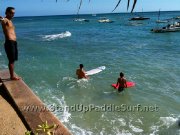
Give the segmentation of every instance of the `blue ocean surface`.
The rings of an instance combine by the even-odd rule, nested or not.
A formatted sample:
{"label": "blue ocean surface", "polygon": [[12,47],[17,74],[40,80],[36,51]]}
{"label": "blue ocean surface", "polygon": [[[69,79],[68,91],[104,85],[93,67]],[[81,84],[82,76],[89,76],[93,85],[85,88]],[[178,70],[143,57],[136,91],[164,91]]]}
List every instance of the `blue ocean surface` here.
{"label": "blue ocean surface", "polygon": [[[178,119],[180,119],[180,37],[180,32],[164,33],[152,33],[150,29],[168,25],[166,24],[155,24],[158,16],[158,12],[150,12],[142,14],[146,17],[150,17],[150,20],[138,21],[128,21],[133,15],[128,13],[114,14],[80,15],[80,17],[90,20],[87,22],[79,22],[73,21],[76,17],[75,15],[63,16],[22,17],[17,17],[13,20],[16,30],[19,52],[19,59],[15,64],[15,70],[33,91],[62,122],[69,129],[72,134],[79,135],[122,135],[126,134],[131,135],[180,135],[180,129],[178,126]],[[106,69],[99,73],[91,76],[88,80],[78,80],[75,73],[80,63],[84,64],[84,69],[87,71],[104,65]],[[110,85],[116,82],[120,72],[124,73],[127,80],[136,83],[135,87],[127,88],[123,93],[119,93]],[[4,39],[2,29],[0,29],[0,69],[7,69],[8,62],[6,56],[3,45]],[[165,19],[180,16],[180,12],[162,12],[160,18]],[[99,17],[106,17],[114,21],[113,23],[98,23]]]}

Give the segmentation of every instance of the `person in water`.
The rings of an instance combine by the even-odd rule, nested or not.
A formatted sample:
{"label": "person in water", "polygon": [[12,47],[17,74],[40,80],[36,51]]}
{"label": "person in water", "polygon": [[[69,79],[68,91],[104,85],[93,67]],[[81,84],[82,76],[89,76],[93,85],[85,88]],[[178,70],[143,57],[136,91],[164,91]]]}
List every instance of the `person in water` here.
{"label": "person in water", "polygon": [[78,80],[79,79],[85,78],[88,79],[88,77],[85,73],[85,70],[82,68],[84,67],[83,64],[80,64],[79,67],[80,68],[76,70],[76,75],[78,76]]}
{"label": "person in water", "polygon": [[121,71],[120,76],[117,80],[116,88],[119,84],[118,92],[122,92],[124,89],[125,88],[127,87],[127,83],[125,82],[127,82],[125,78],[124,79],[124,75]]}
{"label": "person in water", "polygon": [[4,43],[5,52],[6,52],[9,63],[8,64],[10,75],[10,79],[13,80],[19,80],[20,78],[21,77],[15,76],[14,71],[14,62],[18,60],[18,50],[17,46],[16,37],[15,28],[12,22],[12,20],[14,16],[15,12],[15,8],[13,7],[7,7],[5,14],[6,14],[6,17],[4,18],[1,17],[1,22],[5,38],[5,45]]}

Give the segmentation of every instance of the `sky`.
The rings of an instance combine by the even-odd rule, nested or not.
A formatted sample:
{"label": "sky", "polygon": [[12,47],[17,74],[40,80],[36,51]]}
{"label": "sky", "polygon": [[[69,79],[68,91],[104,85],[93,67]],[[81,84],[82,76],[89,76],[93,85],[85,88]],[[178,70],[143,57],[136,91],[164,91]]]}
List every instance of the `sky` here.
{"label": "sky", "polygon": [[[60,15],[77,14],[78,7],[80,2],[80,0],[58,0],[57,4],[55,0],[0,0],[0,16],[5,16],[5,11],[6,7],[10,6],[15,7],[16,11],[15,17],[16,16],[36,16],[55,15]],[[134,10],[136,12],[157,11],[161,10],[162,11],[180,11],[180,0],[138,0],[138,1]],[[114,8],[118,2],[118,0],[89,0],[83,0],[82,6],[79,12],[79,14],[90,14],[107,13],[111,13]],[[129,11],[127,11],[127,1],[129,0],[122,0],[119,7],[113,12],[117,13],[130,12],[131,6],[132,8],[132,2],[131,2]]]}

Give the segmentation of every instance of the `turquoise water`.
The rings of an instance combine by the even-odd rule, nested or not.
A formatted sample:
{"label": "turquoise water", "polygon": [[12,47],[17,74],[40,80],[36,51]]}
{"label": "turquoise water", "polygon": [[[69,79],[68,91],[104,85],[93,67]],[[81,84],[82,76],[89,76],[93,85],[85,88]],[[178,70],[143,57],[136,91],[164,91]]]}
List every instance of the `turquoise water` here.
{"label": "turquoise water", "polygon": [[[179,108],[180,100],[180,67],[180,32],[170,33],[151,33],[150,30],[155,27],[159,27],[167,24],[161,24],[157,25],[155,22],[159,13],[153,13],[144,13],[145,16],[152,19],[139,22],[132,22],[127,20],[133,15],[129,14],[103,14],[94,16],[90,15],[85,15],[81,17],[91,20],[88,22],[74,22],[73,19],[77,16],[58,16],[36,17],[24,17],[14,18],[19,47],[19,60],[16,64],[16,73],[20,75],[27,84],[65,125],[74,135],[110,135],[123,134],[134,135],[171,135],[180,134],[180,130],[177,124],[179,118],[180,106]],[[101,66],[106,66],[106,70],[92,76],[91,75],[89,80],[77,80],[75,72],[81,62],[85,65],[85,70],[89,70]],[[137,86],[126,89],[123,93],[119,94],[110,85],[116,82],[120,71],[124,72],[127,80],[135,82]],[[0,69],[7,69],[7,60],[3,46],[3,37],[1,29],[0,38]],[[180,12],[161,12],[161,19],[179,16]],[[115,21],[114,23],[104,24],[96,22],[100,17],[107,17]],[[146,107],[151,109],[148,111],[140,111]],[[137,110],[138,106],[141,109]]]}

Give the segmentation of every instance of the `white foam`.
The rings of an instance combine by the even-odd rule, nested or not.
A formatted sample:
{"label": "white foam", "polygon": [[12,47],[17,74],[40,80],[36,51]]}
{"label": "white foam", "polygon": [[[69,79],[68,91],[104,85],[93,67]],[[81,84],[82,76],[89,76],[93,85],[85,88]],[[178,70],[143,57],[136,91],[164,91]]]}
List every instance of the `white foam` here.
{"label": "white foam", "polygon": [[76,88],[74,87],[87,88],[89,85],[88,81],[89,83],[88,79],[82,78],[84,79],[78,79],[71,77],[63,77],[62,81],[58,81],[57,84],[57,88],[61,86],[60,85],[62,86],[62,84],[67,86],[71,89]]}
{"label": "white foam", "polygon": [[100,133],[100,135],[106,134],[105,133],[105,129],[104,127]]}
{"label": "white foam", "polygon": [[[132,120],[130,120],[129,125],[129,126],[132,130],[133,131],[137,133],[139,133],[143,132],[143,129],[138,128],[140,127],[134,126],[135,125],[131,124]],[[138,123],[141,121],[137,120]]]}
{"label": "white foam", "polygon": [[76,81],[79,83],[88,82],[88,79],[83,78]]}
{"label": "white foam", "polygon": [[[55,97],[51,97],[54,99],[58,101],[59,105],[60,106],[64,108],[63,110],[63,114],[59,117],[61,117],[61,121],[64,122],[68,122],[70,117],[71,117],[71,114],[68,112],[66,103],[64,97],[64,95],[61,99],[54,96]],[[57,116],[59,114],[59,110],[57,110],[54,112]]]}
{"label": "white foam", "polygon": [[72,124],[71,127],[75,133],[73,134],[82,135],[92,135],[93,133],[94,132],[88,131],[79,127],[74,124]]}
{"label": "white foam", "polygon": [[0,57],[2,55],[0,51]]}
{"label": "white foam", "polygon": [[166,129],[170,130],[173,126],[173,125],[177,123],[178,119],[178,117],[171,115],[173,116],[165,117],[160,117],[158,123],[157,121],[156,125],[151,126],[150,128],[152,132],[150,135],[155,135],[160,131],[161,127],[164,127],[165,125]]}
{"label": "white foam", "polygon": [[118,119],[118,121],[119,121],[121,126],[126,126],[126,121],[122,118]]}
{"label": "white foam", "polygon": [[61,81],[65,82],[66,85],[70,87],[68,88],[72,88],[71,89],[77,86],[80,87],[86,88],[88,83],[88,79],[82,78],[83,79],[78,79],[71,77],[63,77],[63,80]]}
{"label": "white foam", "polygon": [[70,87],[70,88],[74,87],[75,82],[76,84],[77,79],[72,77],[63,77],[62,80],[59,80],[56,85],[57,85],[57,88],[59,88],[63,85],[71,86]]}
{"label": "white foam", "polygon": [[159,126],[153,126],[152,125],[151,130],[154,132],[149,134],[151,135],[155,135],[159,130]]}
{"label": "white foam", "polygon": [[65,80],[71,81],[78,80],[72,77],[63,77],[63,80],[61,81],[67,81]]}
{"label": "white foam", "polygon": [[166,126],[168,128],[177,122],[175,121],[178,121],[178,118],[170,117],[160,117],[160,120],[164,123],[162,125]]}
{"label": "white foam", "polygon": [[82,79],[78,79],[76,82],[76,86],[80,88],[88,88],[90,86],[89,81],[89,80],[84,78]]}
{"label": "white foam", "polygon": [[56,34],[46,35],[42,37],[44,39],[42,40],[49,41],[50,41],[63,38],[68,37],[72,36],[70,35],[72,34],[68,31],[58,34]]}
{"label": "white foam", "polygon": [[136,119],[138,120],[135,122],[141,123],[139,124],[143,125],[143,121],[142,123],[141,119]]}
{"label": "white foam", "polygon": [[132,130],[133,131],[137,133],[143,132],[143,129],[141,129],[130,124],[129,126]]}
{"label": "white foam", "polygon": [[113,91],[109,92],[104,92],[102,93],[106,94],[116,93],[118,91]]}
{"label": "white foam", "polygon": [[117,135],[134,135],[128,131],[128,130],[116,128],[114,130],[116,134]]}

